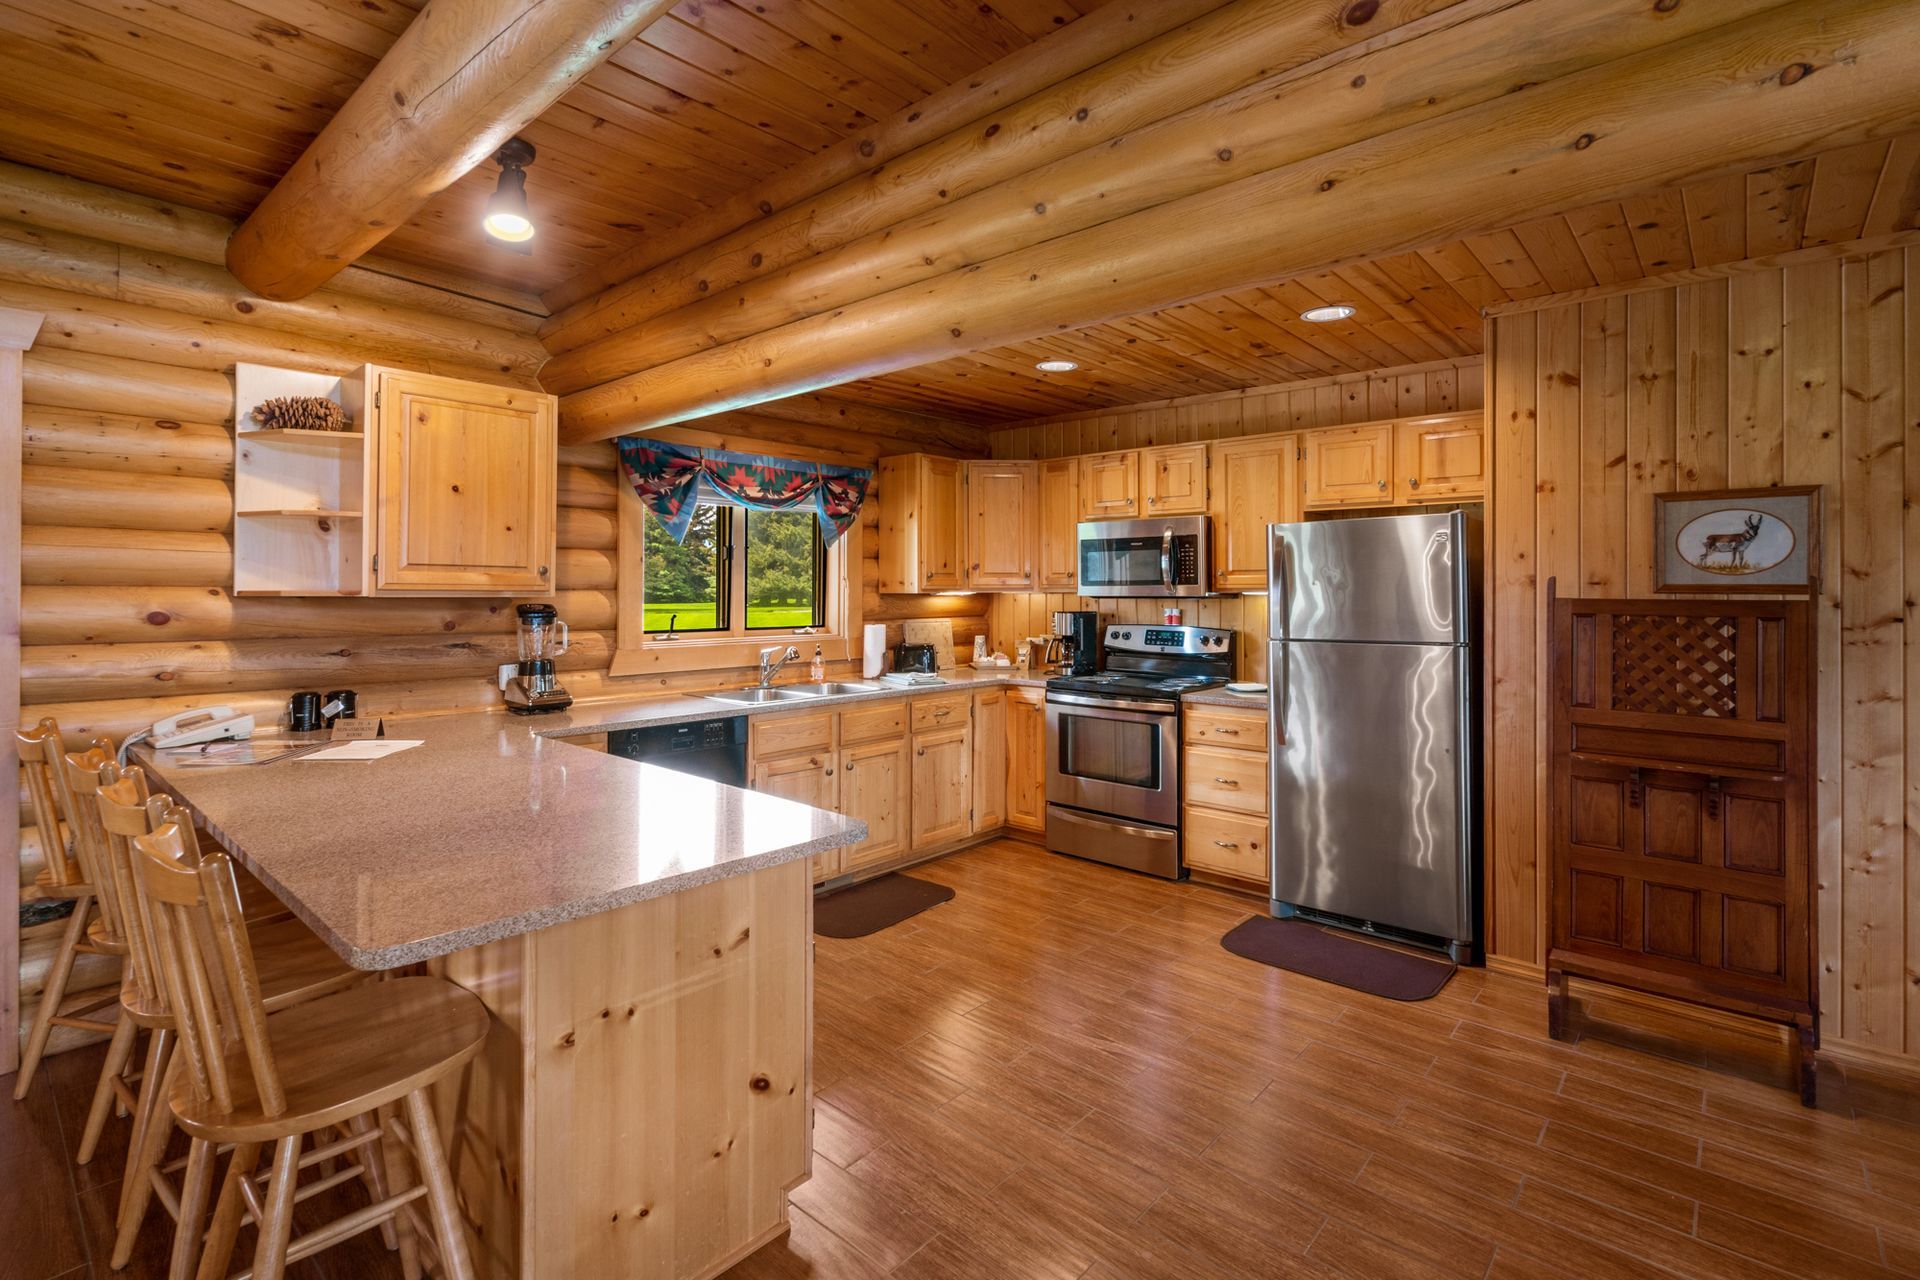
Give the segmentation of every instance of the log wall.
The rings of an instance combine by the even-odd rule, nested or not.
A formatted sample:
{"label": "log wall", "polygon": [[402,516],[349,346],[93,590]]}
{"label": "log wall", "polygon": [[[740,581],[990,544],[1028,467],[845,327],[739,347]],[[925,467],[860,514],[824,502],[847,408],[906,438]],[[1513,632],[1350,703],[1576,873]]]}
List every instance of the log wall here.
{"label": "log wall", "polygon": [[1727,277],[1558,302],[1491,319],[1489,369],[1494,488],[1489,510],[1491,934],[1494,954],[1528,966],[1543,963],[1546,825],[1545,588],[1552,577],[1563,595],[1642,595],[1653,588],[1653,494],[1663,491],[1820,484],[1825,514],[1818,621],[1817,862],[1820,996],[1826,1035],[1867,1053],[1920,1056],[1920,596],[1920,249],[1897,249],[1758,265]]}
{"label": "log wall", "polygon": [[[272,724],[296,689],[355,688],[363,713],[396,715],[499,704],[494,667],[514,656],[513,600],[233,598],[231,587],[232,364],[237,360],[334,373],[372,362],[530,387],[545,353],[532,333],[537,317],[353,267],[309,299],[281,304],[254,297],[217,266],[218,228],[176,234],[170,207],[16,167],[0,166],[5,211],[33,221],[0,220],[0,305],[45,313],[39,340],[25,356],[21,491],[23,723],[53,715],[72,744],[100,732],[117,738],[182,709],[227,702]],[[614,642],[616,591],[615,471],[611,444],[562,448],[558,481],[556,607],[572,628],[573,649],[559,663],[576,698],[739,684],[738,669],[614,681],[605,673]],[[898,439],[867,418],[858,429],[758,415],[724,415],[701,424],[735,447],[773,453],[792,445],[859,458],[950,445],[911,434],[923,424],[906,422]],[[961,645],[985,625],[983,599],[879,597],[876,537],[863,537],[862,574],[868,621],[951,616]],[[22,936],[21,1026],[29,1024],[60,924],[38,926]],[[31,829],[22,832],[20,881],[27,896],[42,859]],[[83,962],[77,982],[114,981],[113,965]],[[878,527],[871,503],[863,524]]]}
{"label": "log wall", "polygon": [[[1041,458],[1299,430],[1409,415],[1481,408],[1483,401],[1482,361],[1478,357],[1159,402],[1043,420],[993,432],[992,445],[995,458]],[[1021,637],[1049,632],[1051,610],[1096,609],[1105,621],[1159,622],[1165,601],[1136,598],[1087,598],[1059,593],[994,594],[989,610],[989,634],[993,647],[1012,656]],[[1266,595],[1249,594],[1181,602],[1185,623],[1236,630],[1239,679],[1264,681],[1268,620]]]}

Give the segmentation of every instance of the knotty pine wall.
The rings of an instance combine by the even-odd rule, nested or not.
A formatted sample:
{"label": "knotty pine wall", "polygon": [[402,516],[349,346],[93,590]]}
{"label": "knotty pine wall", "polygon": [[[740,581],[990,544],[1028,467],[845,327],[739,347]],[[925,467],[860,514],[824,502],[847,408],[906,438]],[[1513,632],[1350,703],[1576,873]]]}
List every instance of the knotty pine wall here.
{"label": "knotty pine wall", "polygon": [[[992,433],[992,450],[995,458],[1042,458],[1264,434],[1483,407],[1483,362],[1475,357],[1153,403],[1037,421]],[[1050,612],[1062,609],[1096,609],[1102,620],[1139,623],[1161,620],[1167,601],[1133,598],[1084,598],[1072,594],[994,594],[988,613],[990,643],[1011,657],[1020,638],[1050,631]],[[1264,681],[1268,632],[1267,598],[1263,593],[1179,602],[1185,623],[1236,630],[1238,678]]]}
{"label": "knotty pine wall", "polygon": [[1528,965],[1544,961],[1546,586],[1551,577],[1567,595],[1641,595],[1652,591],[1652,495],[1661,491],[1819,483],[1825,512],[1818,622],[1819,695],[1817,884],[1821,1001],[1827,1035],[1874,1052],[1920,1055],[1920,574],[1920,249],[1898,249],[1753,269],[1722,278],[1551,305],[1490,320],[1489,377],[1495,484],[1489,509],[1491,650],[1490,795],[1492,950]]}
{"label": "knotty pine wall", "polygon": [[[281,305],[250,296],[218,265],[229,225],[223,220],[6,164],[0,171],[0,306],[43,312],[47,318],[25,359],[22,503],[22,724],[53,715],[73,746],[100,732],[116,738],[183,709],[224,702],[273,723],[295,689],[355,688],[363,713],[395,714],[498,705],[494,667],[515,656],[512,599],[286,599],[231,596],[232,364],[238,360],[337,373],[371,362],[528,387],[546,354],[532,335],[535,318],[507,307],[355,268],[306,301]],[[741,670],[613,680],[606,673],[616,622],[616,473],[610,444],[560,449],[554,603],[571,628],[573,648],[559,663],[575,697],[628,695],[741,683]],[[862,461],[927,445],[754,415],[728,415],[679,438],[772,454],[792,445]],[[986,624],[982,597],[880,597],[876,505],[863,513],[861,580],[867,621],[949,616],[962,647]],[[20,1028],[29,1027],[60,923],[22,935]],[[43,857],[24,794],[19,869],[25,899]],[[117,980],[115,963],[82,956],[75,991]],[[60,1048],[82,1038],[56,1029]]]}

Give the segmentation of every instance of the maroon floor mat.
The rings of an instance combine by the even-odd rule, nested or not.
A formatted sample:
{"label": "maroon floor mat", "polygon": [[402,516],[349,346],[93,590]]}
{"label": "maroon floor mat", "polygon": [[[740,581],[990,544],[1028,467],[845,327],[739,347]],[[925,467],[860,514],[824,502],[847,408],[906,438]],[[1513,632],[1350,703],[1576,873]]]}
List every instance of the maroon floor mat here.
{"label": "maroon floor mat", "polygon": [[834,938],[855,938],[865,936],[899,923],[956,896],[953,888],[897,873],[890,873],[866,882],[816,899],[814,911],[814,931],[816,935]]}
{"label": "maroon floor mat", "polygon": [[1352,937],[1304,921],[1251,917],[1222,937],[1222,946],[1235,955],[1380,997],[1401,1001],[1418,1001],[1434,997],[1453,976],[1455,965],[1440,957],[1426,957]]}

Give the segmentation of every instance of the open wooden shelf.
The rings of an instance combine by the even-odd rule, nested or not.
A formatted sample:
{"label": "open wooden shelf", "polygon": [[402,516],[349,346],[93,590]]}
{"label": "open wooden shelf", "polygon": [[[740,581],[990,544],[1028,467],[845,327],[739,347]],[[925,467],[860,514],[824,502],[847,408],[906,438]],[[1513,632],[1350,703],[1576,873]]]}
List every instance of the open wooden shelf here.
{"label": "open wooden shelf", "polygon": [[241,429],[236,434],[234,494],[234,594],[356,596],[368,591],[366,511],[372,508],[367,482],[370,473],[366,373],[336,376],[243,363],[235,364],[235,423],[250,423],[253,408],[276,396],[317,396],[333,400],[361,430],[337,431],[286,428]]}
{"label": "open wooden shelf", "polygon": [[238,437],[243,440],[337,441],[345,442],[362,441],[367,437],[363,431],[325,431],[301,429],[261,429],[238,431]]}
{"label": "open wooden shelf", "polygon": [[344,518],[359,518],[364,514],[360,511],[320,509],[273,508],[269,509],[252,509],[235,511],[238,516],[286,516]]}

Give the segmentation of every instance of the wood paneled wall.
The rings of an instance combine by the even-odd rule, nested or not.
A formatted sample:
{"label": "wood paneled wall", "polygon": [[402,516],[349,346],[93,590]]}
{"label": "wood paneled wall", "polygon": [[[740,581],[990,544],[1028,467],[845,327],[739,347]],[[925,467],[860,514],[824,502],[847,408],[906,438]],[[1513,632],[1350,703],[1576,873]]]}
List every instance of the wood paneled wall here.
{"label": "wood paneled wall", "polygon": [[[511,599],[285,599],[231,596],[232,363],[239,360],[338,373],[368,361],[529,387],[542,358],[531,315],[354,268],[303,302],[280,305],[252,297],[217,265],[217,228],[196,239],[168,235],[170,207],[64,179],[15,193],[7,169],[0,176],[9,211],[34,222],[0,220],[0,305],[45,313],[46,320],[24,363],[21,611],[23,722],[53,715],[73,744],[99,732],[118,737],[183,709],[225,702],[274,724],[295,689],[355,688],[363,713],[401,714],[498,705],[494,668],[515,655]],[[616,680],[606,675],[615,621],[616,474],[611,444],[561,449],[555,606],[571,626],[573,649],[559,663],[576,698],[738,685],[740,670]],[[703,438],[762,453],[793,445],[865,459],[927,446],[916,441],[749,414],[708,418]],[[869,621],[949,616],[962,646],[986,625],[981,597],[879,597],[875,506],[863,514],[862,596]],[[60,923],[30,929],[21,939],[21,1025],[29,1024]],[[30,815],[22,813],[19,880],[27,894],[43,860]],[[115,966],[83,960],[75,989],[116,979]],[[174,257],[151,247],[170,242],[199,257]],[[129,244],[97,238],[115,226]]]}
{"label": "wood paneled wall", "polygon": [[[1041,458],[1290,431],[1410,415],[1477,409],[1483,404],[1483,363],[1474,357],[1257,388],[1231,393],[1183,398],[1028,423],[991,433],[995,458]],[[1159,622],[1166,602],[1152,599],[1100,598],[1038,593],[992,595],[988,631],[993,647],[1012,656],[1021,637],[1049,632],[1051,610],[1096,609],[1104,622]],[[1187,624],[1229,628],[1238,632],[1238,678],[1264,681],[1268,632],[1267,599],[1263,593],[1179,602]]]}
{"label": "wood paneled wall", "polygon": [[1803,483],[1823,485],[1822,591],[1819,602],[1817,865],[1821,1000],[1827,1035],[1874,1052],[1920,1055],[1920,598],[1920,249],[1891,249],[1760,266],[1721,278],[1560,303],[1491,320],[1489,370],[1494,487],[1490,510],[1490,924],[1494,954],[1530,965],[1543,961],[1546,824],[1545,598],[1550,577],[1563,595],[1639,595],[1652,590],[1654,493]]}

